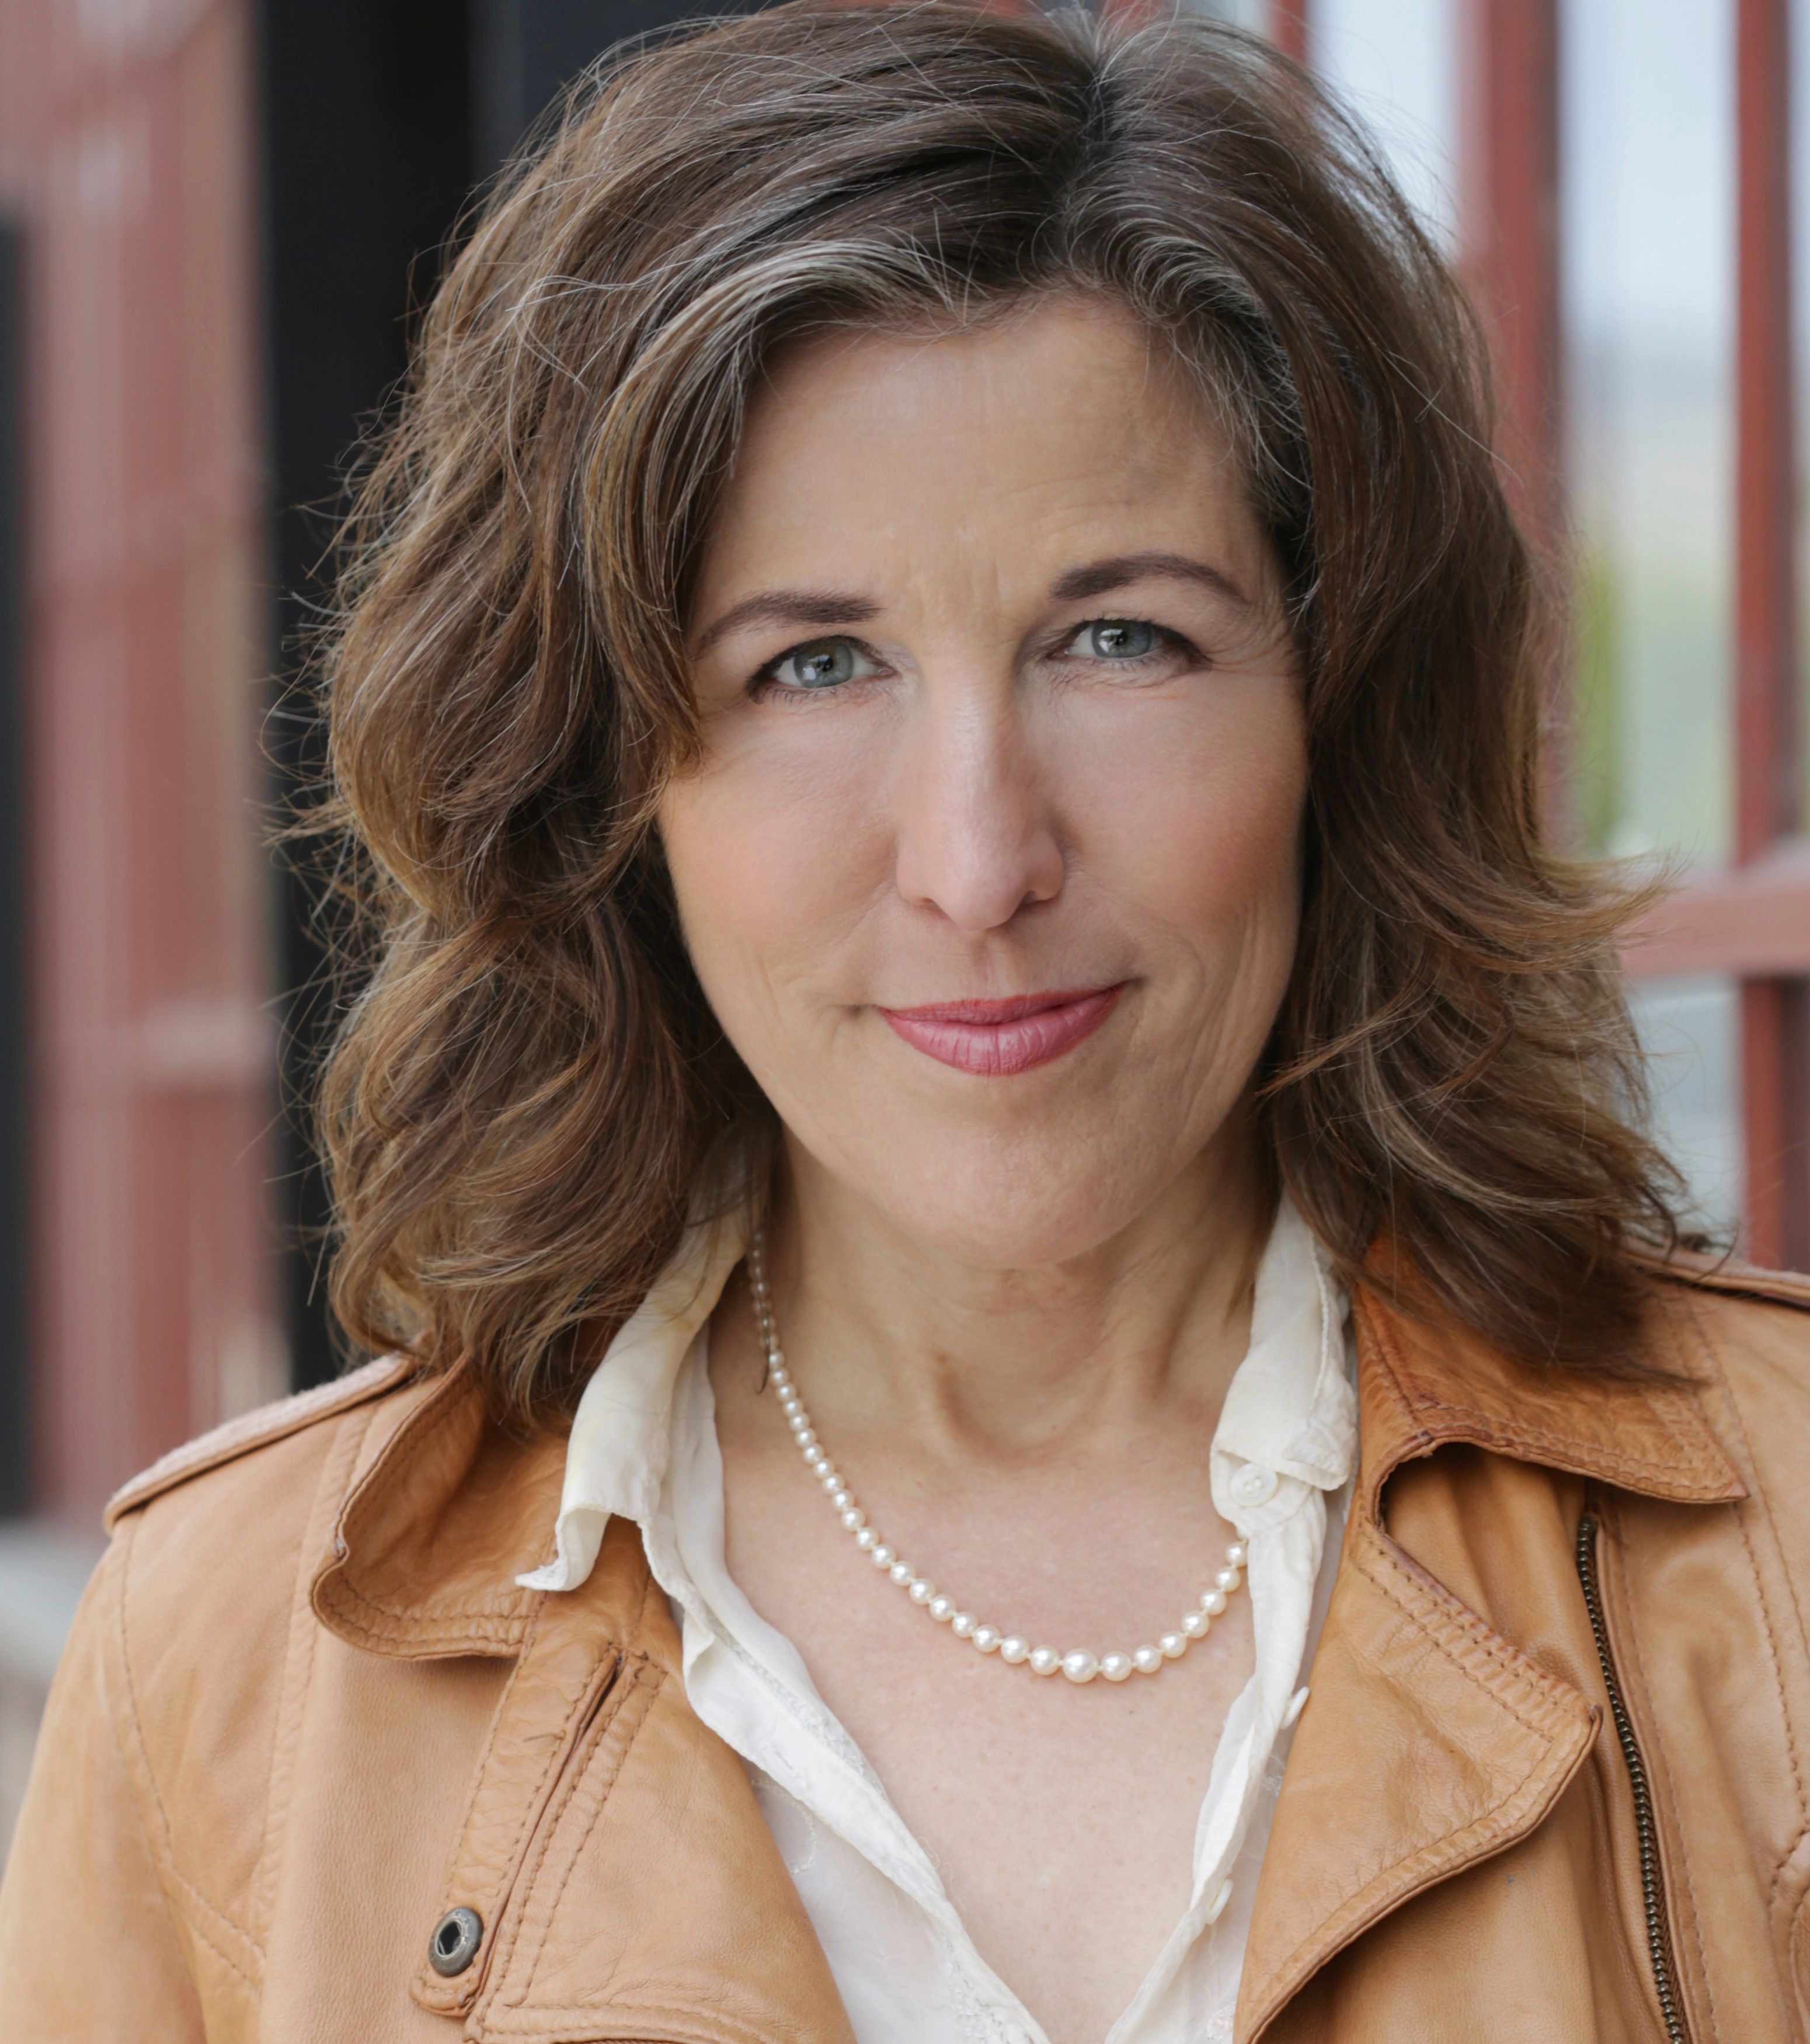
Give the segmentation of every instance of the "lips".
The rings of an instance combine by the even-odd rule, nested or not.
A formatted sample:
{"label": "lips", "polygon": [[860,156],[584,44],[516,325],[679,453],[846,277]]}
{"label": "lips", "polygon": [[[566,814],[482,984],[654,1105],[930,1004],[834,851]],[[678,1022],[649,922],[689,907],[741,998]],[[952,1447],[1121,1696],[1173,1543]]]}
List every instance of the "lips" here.
{"label": "lips", "polygon": [[1013,1076],[1058,1058],[1077,1047],[1108,1018],[1122,992],[1122,984],[1091,989],[1035,993],[993,1001],[967,1001],[879,1011],[896,1034],[909,1046],[957,1070],[989,1078]]}

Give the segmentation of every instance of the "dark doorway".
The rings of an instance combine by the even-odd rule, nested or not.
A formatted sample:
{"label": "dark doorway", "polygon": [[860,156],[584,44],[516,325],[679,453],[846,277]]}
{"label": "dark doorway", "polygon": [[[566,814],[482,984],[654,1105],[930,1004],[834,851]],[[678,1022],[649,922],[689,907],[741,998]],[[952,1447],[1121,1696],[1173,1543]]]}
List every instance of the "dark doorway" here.
{"label": "dark doorway", "polygon": [[[495,171],[560,87],[613,44],[708,10],[668,0],[263,0],[259,9],[270,407],[279,666],[267,740],[279,804],[305,801],[321,771],[321,728],[300,680],[327,590],[322,571],[357,445],[404,370],[412,315],[430,294],[471,190]],[[284,1116],[279,1208],[286,1238],[287,1323],[297,1388],[326,1381],[339,1366],[321,1278],[329,1206],[307,1129],[313,1074],[348,989],[329,986],[319,888],[286,865],[278,875]]]}
{"label": "dark doorway", "polygon": [[[326,592],[321,571],[357,443],[405,367],[410,312],[428,293],[473,179],[471,43],[463,8],[439,0],[267,0],[260,10],[268,381],[279,667],[267,736],[279,804],[306,801],[321,770],[321,727],[302,686],[308,645]],[[336,997],[327,985],[318,889],[285,865],[277,875],[284,1115],[279,1210],[286,1236],[287,1323],[296,1387],[326,1380],[338,1366],[319,1276],[328,1204],[307,1130],[312,1076],[336,1013]]]}

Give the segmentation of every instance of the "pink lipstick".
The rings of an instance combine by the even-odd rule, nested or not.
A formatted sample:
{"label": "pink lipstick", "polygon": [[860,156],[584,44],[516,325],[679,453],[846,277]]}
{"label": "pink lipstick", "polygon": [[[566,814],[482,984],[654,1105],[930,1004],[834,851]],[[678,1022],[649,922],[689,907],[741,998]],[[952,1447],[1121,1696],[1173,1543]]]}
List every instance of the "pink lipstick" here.
{"label": "pink lipstick", "polygon": [[1004,999],[966,1001],[879,1011],[897,1035],[908,1044],[952,1068],[985,1077],[1011,1076],[1054,1060],[1075,1047],[1107,1019],[1122,991],[1122,983],[1095,989],[1034,993]]}

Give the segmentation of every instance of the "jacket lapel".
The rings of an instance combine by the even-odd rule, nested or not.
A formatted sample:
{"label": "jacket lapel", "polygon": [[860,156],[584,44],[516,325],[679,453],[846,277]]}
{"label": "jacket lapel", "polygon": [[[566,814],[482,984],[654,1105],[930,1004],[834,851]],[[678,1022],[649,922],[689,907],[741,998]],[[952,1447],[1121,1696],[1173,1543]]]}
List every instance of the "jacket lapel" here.
{"label": "jacket lapel", "polygon": [[514,1660],[476,1765],[442,1894],[421,1908],[424,1926],[455,1906],[475,1910],[483,1927],[477,1958],[462,1973],[444,1978],[424,1961],[410,1990],[421,2007],[462,2023],[466,2038],[531,2044],[667,2039],[701,2044],[854,2044],[828,1964],[738,1758],[693,1713],[685,1697],[678,1637],[632,1523],[612,1520],[594,1570],[578,1590],[555,1594],[521,1589],[514,1579],[548,1558],[560,1491],[563,1439],[513,1440],[492,1425],[471,1374],[459,1368],[399,1395],[368,1443],[311,1589],[316,1616],[348,1643],[377,1655],[420,1662],[476,1654]]}
{"label": "jacket lapel", "polygon": [[[1247,1951],[1235,2026],[1240,2044],[1254,2044],[1289,2001],[1333,1955],[1415,1894],[1511,1846],[1539,1826],[1589,1754],[1601,1712],[1579,1687],[1528,1655],[1411,1559],[1389,1535],[1382,1508],[1389,1479],[1404,1464],[1455,1443],[1685,1504],[1730,1501],[1745,1495],[1740,1479],[1704,1420],[1689,1381],[1578,1377],[1520,1367],[1469,1332],[1395,1311],[1374,1290],[1356,1299],[1361,1460],[1336,1585],[1312,1670],[1311,1700],[1297,1727],[1264,1863]],[[1665,1301],[1655,1309],[1651,1354],[1679,1381],[1695,1374],[1683,1316]],[[1541,1563],[1555,1581],[1570,1584],[1570,1558],[1545,1554]]]}

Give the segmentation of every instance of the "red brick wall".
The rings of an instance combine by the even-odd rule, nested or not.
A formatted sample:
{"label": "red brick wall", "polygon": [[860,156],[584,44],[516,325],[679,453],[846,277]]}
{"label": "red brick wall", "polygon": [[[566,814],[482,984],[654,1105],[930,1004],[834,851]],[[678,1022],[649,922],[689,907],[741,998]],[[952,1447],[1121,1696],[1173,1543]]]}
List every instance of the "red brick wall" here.
{"label": "red brick wall", "polygon": [[268,664],[259,409],[250,13],[243,0],[0,0],[0,201],[24,220],[27,240],[29,458],[29,759],[33,928],[35,1323],[30,1332],[41,1504],[62,1516],[88,1520],[112,1486],[171,1444],[282,1387],[267,1186],[272,1095],[259,733]]}

